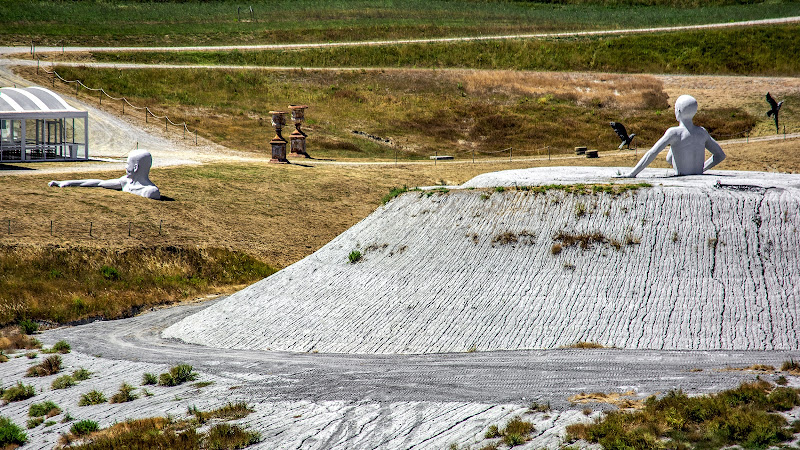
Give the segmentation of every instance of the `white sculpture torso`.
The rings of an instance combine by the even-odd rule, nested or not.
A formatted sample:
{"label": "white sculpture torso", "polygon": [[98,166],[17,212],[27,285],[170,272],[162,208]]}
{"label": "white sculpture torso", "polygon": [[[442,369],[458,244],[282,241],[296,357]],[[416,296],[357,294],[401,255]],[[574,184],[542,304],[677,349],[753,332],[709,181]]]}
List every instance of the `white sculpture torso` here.
{"label": "white sculpture torso", "polygon": [[[675,104],[675,114],[680,125],[668,129],[665,133],[641,159],[627,177],[635,177],[656,158],[658,154],[669,144],[670,148],[666,158],[667,162],[673,166],[677,175],[698,175],[720,163],[726,156],[719,145],[704,128],[693,124],[692,120],[697,111],[697,102],[692,96],[682,95],[677,100]],[[705,161],[705,152],[707,148],[712,155],[709,159]]]}

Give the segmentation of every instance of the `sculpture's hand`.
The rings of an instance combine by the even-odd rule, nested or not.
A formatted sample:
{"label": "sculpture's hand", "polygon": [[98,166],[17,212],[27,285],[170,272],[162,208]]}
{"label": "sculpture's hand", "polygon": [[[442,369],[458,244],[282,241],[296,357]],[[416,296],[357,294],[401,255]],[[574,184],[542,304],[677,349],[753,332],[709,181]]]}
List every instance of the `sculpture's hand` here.
{"label": "sculpture's hand", "polygon": [[55,187],[53,186],[61,187],[59,182],[54,180],[52,182],[51,180],[48,184],[49,187]]}

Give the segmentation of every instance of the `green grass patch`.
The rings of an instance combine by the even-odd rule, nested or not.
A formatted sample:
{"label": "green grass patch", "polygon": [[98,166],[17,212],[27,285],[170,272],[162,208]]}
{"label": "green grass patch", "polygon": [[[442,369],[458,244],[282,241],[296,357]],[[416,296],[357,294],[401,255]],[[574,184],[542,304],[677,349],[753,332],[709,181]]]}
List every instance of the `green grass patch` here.
{"label": "green grass patch", "polygon": [[27,442],[27,436],[25,432],[8,418],[0,416],[0,446],[6,448],[9,446],[21,446]]}
{"label": "green grass patch", "polygon": [[[16,323],[22,316],[62,323],[93,317],[117,318],[130,316],[143,307],[189,297],[220,285],[239,284],[259,279],[274,273],[275,269],[243,253],[224,249],[205,249],[168,247],[138,248],[117,251],[93,248],[0,246],[0,270],[4,275],[0,280],[0,302],[11,306],[0,311],[0,324]],[[54,345],[52,351],[63,353],[70,352],[69,344],[62,341]],[[52,270],[60,270],[61,276],[55,279],[48,276]],[[111,266],[121,268],[108,271]]]}
{"label": "green grass patch", "polygon": [[[341,0],[322,2],[315,0],[256,0],[244,4],[230,1],[174,2],[109,1],[95,2],[23,1],[3,1],[2,18],[4,25],[0,31],[0,43],[29,45],[31,39],[42,45],[194,45],[348,41],[370,39],[416,38],[540,32],[722,22],[799,15],[800,7],[791,1],[669,0],[553,1],[531,2],[516,1],[436,0],[390,0],[379,2],[367,0]],[[252,6],[254,14],[250,15],[248,6]],[[629,20],[635,16],[635,25]]]}
{"label": "green grass patch", "polygon": [[74,423],[70,428],[70,432],[75,435],[79,436],[83,436],[96,431],[100,428],[96,421],[88,420],[82,420]]}
{"label": "green grass patch", "polygon": [[155,374],[149,373],[144,373],[142,379],[142,385],[156,385],[158,382],[158,378]]}
{"label": "green grass patch", "polygon": [[229,403],[222,407],[206,412],[198,410],[196,407],[192,406],[188,408],[188,413],[194,416],[199,423],[202,424],[213,419],[219,419],[225,421],[235,420],[243,418],[255,411],[252,407],[249,407],[245,402]]}
{"label": "green grass patch", "polygon": [[76,385],[76,381],[74,377],[70,375],[63,375],[53,380],[51,384],[51,388],[55,390],[56,389],[65,389]]}
{"label": "green grass patch", "polygon": [[102,404],[107,402],[106,397],[100,392],[96,390],[93,390],[82,395],[78,403],[79,406],[86,406]]}
{"label": "green grass patch", "polygon": [[18,382],[17,384],[5,389],[0,388],[0,397],[5,402],[12,402],[24,400],[35,396],[35,391],[32,385],[25,385],[21,382]]}
{"label": "green grass patch", "polygon": [[163,386],[176,386],[187,382],[196,380],[198,376],[191,365],[181,364],[171,368],[168,372],[163,373],[159,375],[158,385]]}
{"label": "green grass patch", "polygon": [[784,417],[774,412],[788,410],[800,404],[800,397],[797,389],[777,387],[760,380],[753,383],[746,383],[737,388],[707,396],[689,397],[680,391],[672,391],[659,400],[650,396],[642,410],[634,412],[611,411],[591,424],[578,424],[569,426],[567,430],[572,438],[578,438],[599,444],[606,448],[716,448],[738,445],[747,448],[763,448],[784,442],[792,438],[794,433]]}
{"label": "green grass patch", "polygon": [[92,57],[98,61],[185,64],[218,64],[275,67],[340,67],[455,68],[562,71],[587,71],[633,73],[731,74],[741,75],[792,76],[800,72],[800,61],[791,56],[800,52],[800,25],[780,25],[614,36],[542,39],[524,39],[350,47],[313,48],[289,51],[285,50],[215,52],[137,52],[93,53]]}
{"label": "green grass patch", "polygon": [[135,389],[134,387],[124,382],[120,387],[118,392],[111,396],[110,403],[123,403],[132,401],[138,399],[139,395],[134,393]]}
{"label": "green grass patch", "polygon": [[28,415],[31,417],[45,417],[49,418],[59,414],[63,411],[52,401],[44,401],[46,402],[30,404]]}

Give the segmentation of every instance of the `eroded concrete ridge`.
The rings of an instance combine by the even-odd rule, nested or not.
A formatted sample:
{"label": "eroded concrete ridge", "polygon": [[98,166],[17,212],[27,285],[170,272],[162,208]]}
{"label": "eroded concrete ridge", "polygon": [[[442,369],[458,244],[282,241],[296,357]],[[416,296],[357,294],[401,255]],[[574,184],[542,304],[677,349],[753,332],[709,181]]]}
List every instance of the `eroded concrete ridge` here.
{"label": "eroded concrete ridge", "polygon": [[[800,237],[800,176],[718,171],[712,175],[664,178],[665,169],[646,170],[635,180],[613,179],[614,168],[542,168],[483,175],[450,192],[409,192],[395,199],[309,257],[164,330],[164,335],[212,347],[355,353],[421,353],[552,348],[583,341],[634,349],[753,350],[800,350]],[[542,192],[467,188],[562,183],[635,183],[646,181],[653,185],[621,193],[575,193],[553,188]],[[355,249],[362,253],[360,261],[351,264],[347,256]]]}

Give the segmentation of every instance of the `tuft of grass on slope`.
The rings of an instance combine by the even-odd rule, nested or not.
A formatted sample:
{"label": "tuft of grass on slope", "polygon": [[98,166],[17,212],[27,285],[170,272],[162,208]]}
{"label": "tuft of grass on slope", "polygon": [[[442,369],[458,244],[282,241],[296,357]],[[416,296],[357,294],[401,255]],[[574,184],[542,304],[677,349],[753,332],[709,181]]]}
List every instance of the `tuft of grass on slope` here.
{"label": "tuft of grass on slope", "polygon": [[689,397],[681,391],[672,391],[659,400],[654,397],[647,398],[643,409],[635,412],[612,411],[590,424],[577,424],[569,426],[567,430],[572,439],[581,439],[600,444],[604,448],[719,448],[738,445],[747,448],[764,448],[792,439],[794,432],[785,418],[774,411],[786,411],[800,405],[800,389],[776,387],[765,381],[759,380],[752,383],[745,383],[737,388],[707,396]]}

